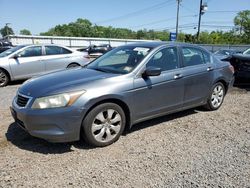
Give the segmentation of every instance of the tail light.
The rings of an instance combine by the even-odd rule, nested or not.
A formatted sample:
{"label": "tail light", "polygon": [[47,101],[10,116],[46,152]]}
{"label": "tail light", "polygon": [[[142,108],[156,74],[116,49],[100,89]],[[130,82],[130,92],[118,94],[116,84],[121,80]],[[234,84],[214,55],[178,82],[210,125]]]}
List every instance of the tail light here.
{"label": "tail light", "polygon": [[229,65],[230,72],[231,71],[234,75],[235,71],[235,70],[233,66],[231,65]]}

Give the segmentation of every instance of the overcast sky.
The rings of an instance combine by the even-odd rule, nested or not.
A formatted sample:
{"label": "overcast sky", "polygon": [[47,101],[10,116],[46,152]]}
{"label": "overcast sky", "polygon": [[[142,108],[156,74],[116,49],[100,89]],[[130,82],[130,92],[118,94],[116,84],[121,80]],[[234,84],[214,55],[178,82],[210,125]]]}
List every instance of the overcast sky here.
{"label": "overcast sky", "polygon": [[[143,29],[142,28],[160,30],[167,29],[171,31],[175,31],[176,15],[176,0],[127,0],[123,1],[119,0],[95,0],[91,1],[87,0],[17,0],[0,0],[0,29],[7,23],[11,23],[11,26],[17,35],[21,29],[27,28],[34,34],[39,34],[58,24],[68,23],[74,21],[78,18],[85,18],[98,25],[129,28],[134,30]],[[202,17],[203,26],[200,30],[229,30],[233,25],[233,19],[239,10],[250,10],[250,0],[203,0],[208,6],[208,11]],[[196,27],[198,19],[199,4],[200,0],[182,0],[180,10],[180,30],[187,33],[193,33],[197,31]]]}

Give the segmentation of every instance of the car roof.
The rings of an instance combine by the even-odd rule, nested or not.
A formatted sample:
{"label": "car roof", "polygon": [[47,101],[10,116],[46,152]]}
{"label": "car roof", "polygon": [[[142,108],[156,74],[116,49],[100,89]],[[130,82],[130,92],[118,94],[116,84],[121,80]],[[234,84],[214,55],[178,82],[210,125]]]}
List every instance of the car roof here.
{"label": "car roof", "polygon": [[127,46],[138,46],[143,47],[154,48],[162,46],[198,46],[195,44],[184,43],[178,42],[166,42],[158,41],[156,42],[142,42],[127,44]]}
{"label": "car roof", "polygon": [[45,46],[43,45],[50,46],[55,46],[64,47],[64,46],[56,44],[49,44],[43,43],[41,44],[24,44],[18,45],[16,46],[21,46],[25,47],[30,46]]}

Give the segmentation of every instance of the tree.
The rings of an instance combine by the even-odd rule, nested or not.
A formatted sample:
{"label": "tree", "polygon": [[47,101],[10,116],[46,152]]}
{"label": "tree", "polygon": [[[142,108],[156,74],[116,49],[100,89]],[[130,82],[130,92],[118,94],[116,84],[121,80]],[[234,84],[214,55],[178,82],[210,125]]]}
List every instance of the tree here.
{"label": "tree", "polygon": [[243,38],[243,42],[245,43],[249,43],[250,41],[250,10],[247,10],[239,12],[235,18],[234,19],[234,23],[236,27],[236,28],[239,32],[240,36],[241,34]]}
{"label": "tree", "polygon": [[20,34],[23,35],[31,35],[31,32],[30,31],[26,29],[22,29],[21,31],[20,29]]}
{"label": "tree", "polygon": [[[89,20],[80,18],[75,21],[67,24],[57,25],[44,33],[40,33],[40,35],[51,36],[58,36],[81,37],[90,37],[111,38],[134,39],[142,39],[155,40],[168,41],[170,34],[168,30],[158,31],[151,29],[143,29],[136,31],[130,29],[124,28],[116,28],[109,26],[108,27],[92,24]],[[199,41],[195,40],[197,36],[181,32],[180,32],[178,37],[178,41],[185,42],[195,43],[218,44],[250,44],[250,10],[246,11],[239,12],[234,21],[236,27],[229,31],[224,32],[219,30],[210,32],[204,31],[200,33]],[[241,29],[241,35],[240,31]]]}
{"label": "tree", "polygon": [[6,25],[6,26],[1,29],[0,28],[0,32],[2,36],[3,37],[9,35],[13,35],[14,33],[12,28]]}

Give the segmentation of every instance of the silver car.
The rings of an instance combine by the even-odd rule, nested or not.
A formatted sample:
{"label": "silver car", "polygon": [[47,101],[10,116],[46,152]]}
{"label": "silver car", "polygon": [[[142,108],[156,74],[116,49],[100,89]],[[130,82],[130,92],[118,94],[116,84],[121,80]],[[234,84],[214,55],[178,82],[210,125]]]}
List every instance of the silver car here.
{"label": "silver car", "polygon": [[[83,68],[57,72],[28,80],[19,89],[12,103],[11,112],[16,122],[24,129],[33,136],[45,139],[52,142],[67,142],[79,140],[81,136],[90,144],[96,146],[106,146],[116,141],[125,129],[129,129],[137,123],[160,116],[199,106],[204,106],[209,110],[215,110],[219,109],[227,92],[234,80],[234,69],[229,63],[220,61],[204,49],[194,45],[173,43],[154,42],[152,43],[145,43],[131,44],[113,49]],[[186,54],[185,51],[190,51],[192,55]]]}
{"label": "silver car", "polygon": [[51,72],[67,68],[70,68],[78,66],[82,66],[88,63],[89,59],[87,57],[87,53],[78,52],[66,47],[56,45],[52,45],[48,44],[49,45],[20,45],[10,49],[0,54],[0,87],[6,86],[9,81],[24,79],[31,78],[31,77]]}

